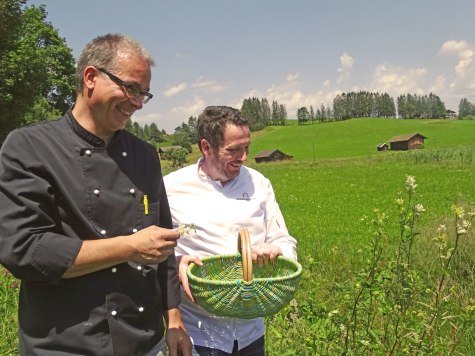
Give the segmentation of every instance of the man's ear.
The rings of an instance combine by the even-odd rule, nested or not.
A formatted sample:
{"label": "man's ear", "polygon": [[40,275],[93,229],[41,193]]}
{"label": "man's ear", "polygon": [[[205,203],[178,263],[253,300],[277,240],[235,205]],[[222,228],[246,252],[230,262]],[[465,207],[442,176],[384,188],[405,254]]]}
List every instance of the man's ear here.
{"label": "man's ear", "polygon": [[96,68],[92,66],[87,66],[83,73],[84,88],[85,87],[89,89],[94,89],[96,79],[97,79],[98,74]]}
{"label": "man's ear", "polygon": [[201,150],[203,153],[204,154],[209,154],[209,153],[212,148],[208,141],[205,139],[201,139],[200,144]]}

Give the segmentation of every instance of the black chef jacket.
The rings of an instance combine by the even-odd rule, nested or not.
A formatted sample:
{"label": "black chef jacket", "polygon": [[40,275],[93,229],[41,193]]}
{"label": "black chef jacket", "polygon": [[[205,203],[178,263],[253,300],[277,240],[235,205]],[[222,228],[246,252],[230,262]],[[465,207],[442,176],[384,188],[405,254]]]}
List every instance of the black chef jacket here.
{"label": "black chef jacket", "polygon": [[[162,311],[179,306],[179,286],[174,255],[159,265],[143,265],[132,263],[124,263],[76,278],[62,279],[62,275],[73,263],[84,240],[105,238],[130,234],[151,225],[171,228],[171,217],[161,174],[161,169],[156,149],[124,130],[118,131],[107,148],[102,139],[81,128],[70,111],[60,119],[15,130],[8,136],[0,152],[0,262],[21,280],[19,304],[19,332],[21,353],[27,355],[139,355],[156,344],[164,334]],[[144,203],[144,195],[148,201],[148,210]]]}

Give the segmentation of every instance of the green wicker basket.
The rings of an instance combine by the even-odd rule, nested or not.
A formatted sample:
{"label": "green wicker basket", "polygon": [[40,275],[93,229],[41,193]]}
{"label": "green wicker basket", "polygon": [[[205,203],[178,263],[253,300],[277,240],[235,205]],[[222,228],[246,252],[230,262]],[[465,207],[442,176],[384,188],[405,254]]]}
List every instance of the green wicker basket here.
{"label": "green wicker basket", "polygon": [[191,290],[197,303],[209,312],[219,316],[235,317],[247,319],[271,315],[276,313],[291,301],[300,281],[302,269],[301,265],[296,261],[280,256],[267,265],[260,267],[252,264],[249,234],[245,227],[239,230],[238,249],[241,254],[206,257],[202,259],[203,267],[193,263],[188,267],[187,274]]}

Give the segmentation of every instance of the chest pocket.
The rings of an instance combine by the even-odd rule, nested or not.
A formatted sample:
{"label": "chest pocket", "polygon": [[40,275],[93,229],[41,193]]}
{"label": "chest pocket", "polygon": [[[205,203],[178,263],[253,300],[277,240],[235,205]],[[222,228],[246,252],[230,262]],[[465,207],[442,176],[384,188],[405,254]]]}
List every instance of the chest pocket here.
{"label": "chest pocket", "polygon": [[142,218],[142,228],[146,228],[146,227],[154,225],[159,226],[160,222],[160,205],[159,201],[154,203],[149,203],[148,206],[148,214],[146,214],[147,212],[145,209],[145,205],[141,204]]}

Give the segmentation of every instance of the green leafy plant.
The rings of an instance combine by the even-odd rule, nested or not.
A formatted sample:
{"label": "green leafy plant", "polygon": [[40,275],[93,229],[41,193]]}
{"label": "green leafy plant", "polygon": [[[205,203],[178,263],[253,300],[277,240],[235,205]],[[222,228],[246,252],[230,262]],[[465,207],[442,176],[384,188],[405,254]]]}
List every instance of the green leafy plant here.
{"label": "green leafy plant", "polygon": [[0,314],[1,318],[0,329],[0,355],[13,355],[17,354],[17,347],[18,343],[17,338],[17,307],[19,283],[9,271],[0,266]]}

